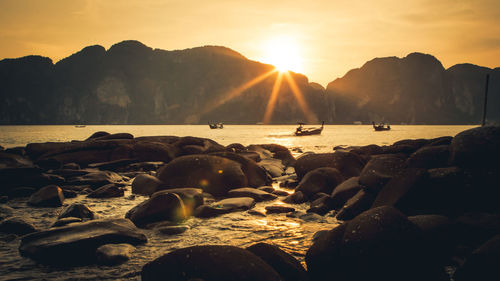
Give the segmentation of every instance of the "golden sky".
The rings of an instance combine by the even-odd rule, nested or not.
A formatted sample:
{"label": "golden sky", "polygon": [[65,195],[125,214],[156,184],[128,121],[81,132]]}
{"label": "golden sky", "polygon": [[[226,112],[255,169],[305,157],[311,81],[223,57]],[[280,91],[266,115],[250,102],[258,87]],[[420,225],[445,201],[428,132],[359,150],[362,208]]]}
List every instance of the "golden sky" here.
{"label": "golden sky", "polygon": [[128,39],[138,40],[151,47],[169,50],[182,49],[205,45],[221,45],[234,49],[250,59],[262,61],[269,56],[269,42],[276,38],[285,38],[293,47],[302,63],[302,71],[310,80],[324,85],[374,57],[395,56],[401,57],[415,51],[433,54],[447,67],[464,62],[490,67],[500,67],[500,0],[366,0],[362,1],[354,0],[193,0],[0,0],[0,59],[36,54],[51,57],[55,62],[89,45],[98,44],[108,48],[113,44]]}

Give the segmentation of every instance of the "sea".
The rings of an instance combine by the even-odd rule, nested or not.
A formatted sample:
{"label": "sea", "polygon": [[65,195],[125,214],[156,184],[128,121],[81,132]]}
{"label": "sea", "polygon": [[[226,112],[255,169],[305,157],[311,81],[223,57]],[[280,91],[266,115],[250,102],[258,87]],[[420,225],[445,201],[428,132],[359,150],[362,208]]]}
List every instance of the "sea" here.
{"label": "sea", "polygon": [[[307,250],[311,245],[314,234],[318,231],[332,229],[340,223],[330,214],[322,216],[306,213],[308,204],[289,205],[297,210],[296,215],[274,214],[259,216],[246,212],[237,212],[208,219],[190,218],[183,223],[190,228],[182,234],[167,235],[151,230],[143,230],[149,240],[146,244],[137,246],[129,262],[116,266],[102,266],[94,265],[66,268],[41,265],[25,257],[21,257],[18,250],[20,238],[0,234],[0,280],[140,280],[141,269],[144,264],[173,250],[189,246],[214,244],[246,247],[259,242],[264,242],[274,244],[295,257],[305,266],[304,258]],[[461,126],[392,125],[390,131],[375,132],[371,125],[326,125],[321,135],[309,136],[293,136],[296,126],[290,125],[224,125],[224,129],[211,129],[206,125],[90,125],[83,127],[52,125],[54,126],[0,126],[0,145],[6,148],[24,146],[29,143],[48,142],[59,142],[85,139],[95,132],[104,131],[111,133],[128,132],[136,137],[159,135],[193,136],[211,139],[223,145],[238,143],[245,145],[274,143],[288,147],[296,157],[305,152],[332,152],[335,146],[358,146],[371,144],[388,145],[403,139],[434,138],[444,136],[453,136],[462,131],[476,126],[465,125]],[[124,197],[108,199],[87,198],[83,195],[66,199],[63,206],[58,208],[33,208],[26,205],[27,198],[13,199],[4,204],[14,209],[14,215],[21,217],[41,230],[49,228],[63,209],[73,203],[84,203],[97,213],[100,218],[123,217],[128,210],[147,199],[147,197],[132,194],[128,186]],[[271,205],[287,205],[278,199],[274,201],[257,203],[253,210],[265,212],[265,207]],[[273,183],[273,187],[290,193],[294,191],[279,187],[279,183]]]}

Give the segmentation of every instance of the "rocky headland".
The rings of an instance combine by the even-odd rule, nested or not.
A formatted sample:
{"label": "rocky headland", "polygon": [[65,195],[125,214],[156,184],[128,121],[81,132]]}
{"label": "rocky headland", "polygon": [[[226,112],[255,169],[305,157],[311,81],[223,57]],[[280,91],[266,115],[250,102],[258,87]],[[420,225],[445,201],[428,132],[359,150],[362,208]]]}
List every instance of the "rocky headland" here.
{"label": "rocky headland", "polygon": [[[226,146],[205,138],[166,136],[135,137],[127,133],[111,134],[98,131],[85,140],[60,143],[35,143],[0,151],[0,244],[19,240],[18,251],[21,256],[38,264],[65,269],[95,265],[112,267],[133,261],[133,252],[150,243],[146,231],[153,230],[163,235],[181,237],[191,229],[184,222],[192,217],[207,220],[237,212],[247,212],[250,220],[266,217],[273,219],[308,215],[323,218],[336,218],[338,223],[316,233],[305,254],[304,265],[286,249],[264,241],[245,247],[215,244],[193,245],[172,250],[140,265],[138,272],[143,280],[434,280],[498,280],[500,224],[500,213],[498,177],[500,173],[500,127],[486,126],[463,131],[455,136],[445,136],[434,139],[411,139],[398,141],[391,145],[334,148],[331,153],[308,153],[295,157],[287,147],[274,144],[260,144],[245,146],[236,143]],[[124,196],[125,192],[131,192],[130,199],[144,198],[121,217],[103,218],[82,202],[65,203],[66,198],[85,198],[89,202]],[[48,218],[54,223],[41,228],[16,215],[8,203],[19,198],[26,198],[24,207],[27,213],[34,208],[59,209],[58,214]],[[265,212],[253,209],[257,202],[266,202]],[[308,213],[297,212],[296,207],[306,205]]]}

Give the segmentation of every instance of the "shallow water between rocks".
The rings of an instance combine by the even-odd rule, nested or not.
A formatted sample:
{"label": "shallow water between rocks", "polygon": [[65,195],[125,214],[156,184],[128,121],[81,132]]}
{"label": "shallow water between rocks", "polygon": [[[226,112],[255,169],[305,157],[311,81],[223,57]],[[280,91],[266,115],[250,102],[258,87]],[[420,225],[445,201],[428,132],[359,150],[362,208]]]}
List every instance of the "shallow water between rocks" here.
{"label": "shallow water between rocks", "polygon": [[[175,249],[197,245],[217,244],[244,247],[260,242],[275,244],[295,257],[304,264],[305,253],[312,243],[312,237],[317,231],[331,229],[339,223],[329,214],[324,216],[288,217],[284,214],[269,214],[265,217],[249,214],[247,210],[223,215],[215,218],[205,219],[191,217],[182,224],[189,226],[188,230],[181,234],[167,235],[151,230],[143,229],[149,241],[137,247],[129,261],[119,266],[101,266],[93,265],[81,267],[61,268],[40,265],[28,258],[21,257],[18,250],[20,238],[10,239],[6,236],[0,234],[0,280],[140,280],[141,269],[144,264]],[[415,138],[431,138],[443,136],[452,136],[473,126],[394,126],[390,132],[373,132],[370,126],[326,126],[321,136],[297,137],[292,135],[295,126],[286,125],[282,126],[244,126],[228,125],[222,130],[211,130],[206,126],[88,126],[84,128],[76,128],[72,126],[1,126],[0,145],[6,147],[23,146],[31,142],[83,140],[95,131],[128,132],[135,136],[160,135],[194,136],[210,138],[224,145],[238,142],[244,144],[276,143],[289,147],[296,157],[303,151],[330,152],[334,146],[343,145],[391,144],[397,140]],[[124,197],[107,199],[86,198],[84,195],[64,200],[64,206],[57,208],[33,208],[26,205],[27,198],[10,200],[6,205],[13,208],[16,216],[20,216],[41,230],[48,228],[66,206],[77,202],[86,204],[102,218],[123,218],[128,210],[147,199],[143,196],[132,195],[128,185]],[[273,201],[257,203],[253,209],[265,213],[265,206],[281,204],[293,207],[300,213],[305,213],[308,204],[290,205],[280,202],[281,197]],[[273,183],[274,188],[279,190],[278,183]]]}

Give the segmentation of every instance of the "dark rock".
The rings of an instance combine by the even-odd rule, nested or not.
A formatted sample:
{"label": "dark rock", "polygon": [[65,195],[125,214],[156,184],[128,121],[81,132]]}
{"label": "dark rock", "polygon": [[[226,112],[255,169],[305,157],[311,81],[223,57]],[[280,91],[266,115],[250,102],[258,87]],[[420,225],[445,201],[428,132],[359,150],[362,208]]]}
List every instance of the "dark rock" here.
{"label": "dark rock", "polygon": [[212,140],[203,138],[189,136],[187,137],[182,137],[178,139],[174,142],[172,144],[180,150],[180,155],[202,154],[207,153],[218,152],[225,151],[225,147]]}
{"label": "dark rock", "polygon": [[181,198],[176,193],[157,193],[149,199],[134,207],[126,213],[126,218],[129,218],[132,222],[138,226],[143,226],[152,222],[168,220],[169,221],[180,221],[186,219],[186,212]]}
{"label": "dark rock", "polygon": [[99,131],[94,133],[85,140],[86,141],[97,139],[103,137],[110,135],[110,133],[103,131]]}
{"label": "dark rock", "polygon": [[159,142],[138,142],[133,145],[132,157],[139,160],[143,162],[148,161],[161,161],[167,163],[173,159],[180,153],[178,149],[174,146],[170,144],[167,144]]}
{"label": "dark rock", "polygon": [[260,166],[254,161],[248,158],[235,153],[225,152],[216,152],[211,154],[229,159],[239,163],[241,166],[241,168],[247,178],[248,186],[253,187],[257,187],[271,184],[272,180],[266,172],[266,170]]}
{"label": "dark rock", "polygon": [[152,197],[157,196],[161,194],[168,193],[175,193],[180,197],[183,202],[186,213],[187,216],[191,215],[196,208],[204,204],[203,190],[198,188],[175,188],[169,189],[159,191],[154,193]]}
{"label": "dark rock", "polygon": [[422,247],[421,232],[419,228],[408,220],[404,215],[392,207],[385,206],[369,210],[320,237],[307,252],[306,257],[309,273],[313,280],[323,280],[319,277],[328,272],[335,272],[335,278],[342,280],[438,280],[442,275],[441,268],[424,259],[429,253]]}
{"label": "dark rock", "polygon": [[84,221],[80,218],[74,217],[65,217],[60,219],[59,219],[52,224],[51,227],[58,227],[67,225],[71,223],[79,223]]}
{"label": "dark rock", "polygon": [[309,213],[315,213],[320,215],[324,215],[330,211],[331,210],[333,210],[332,198],[327,194],[322,194],[325,195],[318,198],[311,202],[311,206],[310,207],[307,211]]}
{"label": "dark rock", "polygon": [[419,212],[422,202],[434,195],[423,191],[421,187],[426,180],[428,175],[426,169],[409,168],[401,171],[397,174],[381,189],[372,205],[372,208],[383,206],[393,206],[407,214],[414,214]]}
{"label": "dark rock", "polygon": [[124,189],[121,187],[115,184],[108,184],[103,186],[102,186],[87,195],[87,197],[92,198],[104,198],[123,197],[124,195]]}
{"label": "dark rock", "polygon": [[207,205],[202,205],[200,206],[199,206],[194,210],[193,215],[198,218],[210,218],[225,214],[230,212],[230,210],[214,207]]}
{"label": "dark rock", "polygon": [[33,167],[33,162],[29,159],[19,155],[11,153],[0,151],[0,169],[9,168],[29,167]]}
{"label": "dark rock", "polygon": [[296,208],[279,205],[273,205],[271,206],[267,206],[265,207],[266,211],[267,214],[276,213],[285,213],[294,212]]}
{"label": "dark rock", "polygon": [[61,169],[78,170],[82,167],[76,163],[68,163],[64,164],[61,168]]}
{"label": "dark rock", "polygon": [[422,238],[423,242],[421,246],[425,247],[427,252],[432,252],[432,254],[426,258],[433,259],[436,264],[446,264],[452,256],[454,248],[455,234],[456,229],[453,222],[447,217],[439,215],[419,215],[417,216],[411,216],[407,219],[416,225],[417,225],[422,232]]}
{"label": "dark rock", "polygon": [[337,209],[341,208],[347,201],[359,192],[363,187],[358,181],[359,177],[351,177],[338,185],[331,194],[332,202],[332,208]]}
{"label": "dark rock", "polygon": [[114,133],[112,134],[103,134],[102,136],[98,137],[94,137],[93,141],[94,140],[103,140],[122,139],[132,139],[134,138],[132,134],[128,133]]}
{"label": "dark rock", "polygon": [[2,233],[19,235],[23,235],[37,231],[35,227],[31,224],[19,217],[10,217],[6,219],[1,221],[0,222],[0,232]]}
{"label": "dark rock", "polygon": [[122,170],[129,165],[138,161],[137,159],[123,158],[119,158],[121,159],[109,161],[101,163],[94,163],[86,165],[90,168],[100,169],[101,170],[118,171]]}
{"label": "dark rock", "polygon": [[277,196],[273,194],[257,189],[248,187],[247,187],[243,187],[245,188],[241,188],[230,190],[228,193],[228,197],[249,197],[253,198],[257,202],[273,200],[277,198]]}
{"label": "dark rock", "polygon": [[36,189],[31,187],[17,187],[8,191],[7,194],[9,197],[10,198],[17,198],[28,197],[32,195],[32,194],[36,192]]}
{"label": "dark rock", "polygon": [[238,211],[251,209],[255,205],[255,201],[253,198],[249,197],[237,197],[235,198],[230,198],[221,200],[212,204],[213,205],[210,206],[219,208],[224,209],[231,212],[234,211]]}
{"label": "dark rock", "polygon": [[435,146],[446,145],[450,145],[453,138],[454,137],[448,136],[442,136],[444,137],[433,138],[435,139],[430,139],[428,144],[425,146]]}
{"label": "dark rock", "polygon": [[117,183],[121,183],[123,179],[121,176],[116,173],[108,171],[92,171],[82,176],[73,178],[67,181],[68,184],[77,185],[89,185],[93,188],[97,188],[108,184]]}
{"label": "dark rock", "polygon": [[289,196],[290,194],[289,192],[282,190],[276,190],[272,191],[272,194],[279,196]]}
{"label": "dark rock", "polygon": [[304,194],[304,193],[300,191],[297,191],[292,194],[289,195],[281,201],[291,204],[300,204],[306,202],[307,202],[307,198]]}
{"label": "dark rock", "polygon": [[264,212],[253,209],[247,211],[248,214],[262,217],[266,217],[266,213],[264,213]]}
{"label": "dark rock", "polygon": [[134,194],[147,195],[151,195],[160,189],[158,188],[164,183],[161,181],[156,177],[146,174],[140,174],[135,177],[132,183],[132,193]]}
{"label": "dark rock", "polygon": [[29,257],[41,263],[47,264],[51,264],[59,266],[85,264],[96,262],[96,249],[101,246],[107,244],[128,243],[134,245],[145,243],[147,240],[145,235],[141,232],[128,219],[107,219],[105,220],[94,220],[82,223],[70,224],[62,227],[52,228],[48,230],[33,233],[23,237],[20,244],[19,249],[22,256]]}
{"label": "dark rock", "polygon": [[62,187],[63,194],[65,198],[74,198],[78,196],[76,195],[78,195],[76,191],[63,188]]}
{"label": "dark rock", "polygon": [[271,186],[262,186],[257,188],[259,190],[261,190],[265,192],[272,193],[276,190]]}
{"label": "dark rock", "polygon": [[165,187],[192,187],[201,188],[205,191],[215,196],[224,196],[231,189],[247,186],[247,179],[239,163],[225,158],[209,155],[190,155],[176,158],[158,171],[158,178],[165,183]]}
{"label": "dark rock", "polygon": [[109,244],[103,245],[97,248],[96,253],[97,263],[101,265],[117,265],[123,263],[127,261],[132,257],[132,253],[135,249],[135,247],[129,244],[123,243],[121,244]]}
{"label": "dark rock", "polygon": [[350,151],[357,154],[364,155],[373,155],[380,154],[384,151],[383,150],[380,146],[373,144],[369,145],[368,145],[355,148],[351,150]]}
{"label": "dark rock", "polygon": [[246,248],[246,249],[262,259],[268,264],[281,276],[283,281],[305,281],[309,280],[308,275],[299,261],[289,254],[285,252],[278,247],[277,246],[265,243],[258,243],[253,245]]}
{"label": "dark rock", "polygon": [[164,163],[162,162],[141,162],[137,163],[133,163],[128,165],[125,169],[125,171],[141,171],[145,172],[150,171],[155,171],[159,169],[160,167],[164,165]]}
{"label": "dark rock", "polygon": [[406,161],[406,165],[411,168],[424,168],[428,169],[444,167],[448,167],[448,162],[450,155],[449,149],[449,145],[441,145],[437,146],[426,146],[421,148],[412,154],[410,156]]}
{"label": "dark rock", "polygon": [[477,169],[483,167],[498,167],[499,165],[498,159],[500,159],[500,126],[487,126],[483,127],[478,127],[464,131],[456,135],[453,139],[450,146],[451,150],[451,162],[457,166]]}
{"label": "dark rock", "polygon": [[272,158],[280,160],[285,166],[292,166],[294,165],[296,160],[295,159],[287,147],[277,144],[260,144],[258,145],[253,145],[247,146],[248,150],[255,151],[259,151],[259,149],[264,149],[270,151],[272,154]]}
{"label": "dark rock", "polygon": [[496,235],[472,252],[472,254],[468,256],[463,266],[457,269],[453,277],[457,281],[469,281],[476,280],[489,281],[500,280],[500,274],[498,270],[498,266],[500,263],[500,235]]}
{"label": "dark rock", "polygon": [[58,219],[66,218],[69,217],[73,217],[83,219],[87,219],[92,220],[97,217],[96,216],[95,214],[90,208],[83,204],[79,203],[73,203],[64,209],[58,217]]}
{"label": "dark rock", "polygon": [[33,206],[40,207],[57,207],[62,206],[64,199],[65,199],[61,188],[55,185],[49,185],[42,188],[36,192],[31,195],[28,201],[28,204]]}
{"label": "dark rock", "polygon": [[207,281],[231,281],[235,280],[244,281],[252,281],[257,280],[261,281],[282,280],[277,272],[269,265],[251,252],[243,249],[232,246],[207,245],[203,246],[196,246],[185,248],[175,250],[152,261],[143,266],[141,274],[142,281],[164,280],[168,276],[168,280],[177,281],[199,279]]}
{"label": "dark rock", "polygon": [[15,187],[20,187],[27,186],[37,188],[45,186],[51,184],[50,178],[41,171],[43,170],[38,167],[20,167],[18,168],[8,168],[0,169],[0,181],[2,184],[0,187],[0,194],[5,194],[11,189]]}
{"label": "dark rock", "polygon": [[281,160],[271,158],[269,159],[265,159],[259,162],[258,165],[268,173],[273,179],[278,178],[284,175],[285,173],[285,167],[282,163]]}
{"label": "dark rock", "polygon": [[375,195],[370,191],[365,189],[361,189],[358,193],[348,200],[344,205],[339,211],[336,216],[337,219],[342,220],[349,220],[369,209],[375,199]]}
{"label": "dark rock", "polygon": [[337,151],[333,153],[310,154],[300,157],[295,164],[294,167],[298,177],[300,180],[308,172],[317,168],[325,167],[329,167],[338,169],[340,173],[345,177],[343,178],[348,178],[359,175],[365,163],[361,159],[357,154],[349,152],[341,151]]}
{"label": "dark rock", "polygon": [[323,192],[329,194],[334,190],[337,185],[344,181],[344,177],[336,168],[324,167],[323,168],[319,168],[309,171],[302,179],[296,189],[297,192],[300,191],[307,197],[311,197],[315,194],[319,192]]}
{"label": "dark rock", "polygon": [[500,214],[478,213],[468,213],[462,215],[454,220],[456,227],[456,233],[455,231],[457,241],[456,243],[463,246],[471,249],[471,250],[478,247],[492,237],[500,233]]}
{"label": "dark rock", "polygon": [[230,152],[236,152],[245,151],[247,150],[245,146],[240,143],[233,143],[226,146],[226,150]]}
{"label": "dark rock", "polygon": [[189,229],[189,227],[185,225],[178,225],[174,226],[163,226],[155,228],[156,230],[162,234],[167,235],[172,235],[179,234],[183,233]]}
{"label": "dark rock", "polygon": [[358,182],[362,185],[371,190],[377,192],[402,168],[404,163],[404,159],[396,155],[389,154],[387,155],[381,155],[373,156],[363,169],[360,174]]}

